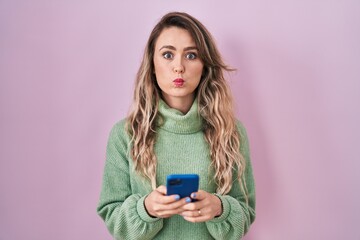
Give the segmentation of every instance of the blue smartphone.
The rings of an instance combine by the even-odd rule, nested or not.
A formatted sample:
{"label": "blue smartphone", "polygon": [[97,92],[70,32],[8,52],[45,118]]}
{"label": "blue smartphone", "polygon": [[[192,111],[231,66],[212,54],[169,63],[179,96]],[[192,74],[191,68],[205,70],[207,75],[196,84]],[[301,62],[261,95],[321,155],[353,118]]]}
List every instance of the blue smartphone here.
{"label": "blue smartphone", "polygon": [[199,183],[199,176],[196,174],[171,174],[173,175],[168,175],[166,180],[167,194],[168,195],[178,194],[181,198],[188,197],[192,194],[190,193],[196,192],[198,191]]}

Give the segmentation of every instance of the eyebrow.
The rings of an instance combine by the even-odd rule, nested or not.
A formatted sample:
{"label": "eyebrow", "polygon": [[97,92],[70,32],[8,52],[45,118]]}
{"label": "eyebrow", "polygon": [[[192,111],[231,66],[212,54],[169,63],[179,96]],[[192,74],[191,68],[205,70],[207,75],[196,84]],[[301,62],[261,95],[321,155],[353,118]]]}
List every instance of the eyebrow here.
{"label": "eyebrow", "polygon": [[[176,49],[174,46],[170,45],[166,45],[162,46],[159,50],[160,51],[165,48],[173,50],[177,50]],[[192,46],[184,48],[184,51],[193,50],[195,50],[193,49],[197,50],[199,49],[195,46]]]}

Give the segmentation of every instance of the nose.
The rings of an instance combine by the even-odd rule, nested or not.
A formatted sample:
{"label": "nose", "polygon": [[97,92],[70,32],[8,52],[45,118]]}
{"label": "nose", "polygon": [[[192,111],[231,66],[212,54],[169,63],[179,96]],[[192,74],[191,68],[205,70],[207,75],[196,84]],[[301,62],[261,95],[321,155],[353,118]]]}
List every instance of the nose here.
{"label": "nose", "polygon": [[174,70],[174,72],[180,74],[184,72],[184,70],[182,66],[178,66],[180,67],[175,67]]}
{"label": "nose", "polygon": [[184,69],[185,71],[182,61],[182,59],[180,58],[175,61],[174,62],[174,67],[173,69],[175,73],[180,74],[184,73]]}

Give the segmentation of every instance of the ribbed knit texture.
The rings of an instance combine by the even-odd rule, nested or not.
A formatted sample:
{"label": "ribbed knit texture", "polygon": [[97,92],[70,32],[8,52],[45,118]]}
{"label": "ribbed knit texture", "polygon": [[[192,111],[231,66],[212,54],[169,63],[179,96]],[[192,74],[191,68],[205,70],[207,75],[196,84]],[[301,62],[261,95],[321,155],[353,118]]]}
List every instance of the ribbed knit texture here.
{"label": "ribbed knit texture", "polygon": [[[117,239],[164,239],[168,240],[175,239],[215,239],[238,240],[245,234],[255,217],[255,191],[251,163],[250,163],[248,142],[245,130],[239,122],[238,127],[241,137],[241,151],[247,162],[245,175],[248,192],[249,204],[247,205],[243,194],[237,181],[235,181],[231,191],[226,195],[218,195],[222,202],[223,208],[222,215],[205,223],[192,223],[188,222],[178,215],[165,219],[153,218],[148,215],[144,206],[144,199],[152,190],[149,182],[140,177],[133,169],[133,161],[129,156],[130,149],[129,145],[130,139],[124,128],[125,124],[125,119],[116,124],[111,131],[107,148],[107,155],[104,172],[102,189],[97,211],[106,224],[111,234]],[[185,115],[178,111],[167,106],[162,100],[159,105],[159,111],[161,116],[158,121],[159,125],[156,130],[157,135],[155,147],[155,151],[157,158],[157,185],[165,185],[166,176],[170,174],[191,173],[199,174],[200,178],[199,188],[211,193],[216,193],[216,186],[212,178],[214,174],[210,167],[209,147],[205,140],[202,130],[202,120],[198,113],[197,101],[195,100],[189,112]]]}

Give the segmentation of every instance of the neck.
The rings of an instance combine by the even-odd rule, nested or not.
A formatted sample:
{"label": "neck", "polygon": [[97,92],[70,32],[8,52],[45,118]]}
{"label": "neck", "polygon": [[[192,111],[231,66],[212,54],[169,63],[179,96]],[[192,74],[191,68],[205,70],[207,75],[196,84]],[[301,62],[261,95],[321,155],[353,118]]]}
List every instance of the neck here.
{"label": "neck", "polygon": [[189,111],[193,103],[194,99],[194,95],[185,97],[170,97],[163,95],[163,99],[169,107],[173,108],[185,114]]}
{"label": "neck", "polygon": [[160,99],[158,107],[158,112],[159,112],[157,120],[157,126],[169,132],[181,134],[188,134],[198,132],[202,130],[203,123],[200,115],[198,111],[198,104],[195,98],[192,105],[186,114],[183,113],[177,109],[171,107],[162,99]]}

